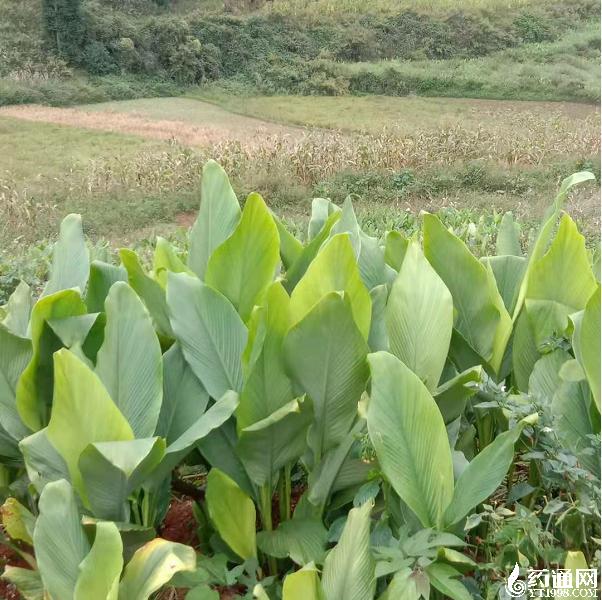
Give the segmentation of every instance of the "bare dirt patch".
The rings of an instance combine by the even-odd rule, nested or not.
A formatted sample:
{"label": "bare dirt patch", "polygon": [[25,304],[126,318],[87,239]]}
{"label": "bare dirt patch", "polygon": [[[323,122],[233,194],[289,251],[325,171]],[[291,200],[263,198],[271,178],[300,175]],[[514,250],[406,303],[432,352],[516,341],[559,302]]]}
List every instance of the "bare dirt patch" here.
{"label": "bare dirt patch", "polygon": [[[134,111],[120,112],[112,109],[106,110],[88,110],[81,108],[59,108],[34,105],[0,107],[0,115],[29,121],[51,123],[74,127],[107,131],[173,141],[186,146],[205,146],[227,141],[237,141],[246,146],[258,146],[265,140],[277,135],[294,139],[303,135],[303,129],[298,127],[290,127],[230,113],[224,110],[213,107],[207,115],[207,122],[202,122],[202,115],[197,114],[195,119],[185,120],[156,119]],[[202,111],[204,102],[189,101]]]}

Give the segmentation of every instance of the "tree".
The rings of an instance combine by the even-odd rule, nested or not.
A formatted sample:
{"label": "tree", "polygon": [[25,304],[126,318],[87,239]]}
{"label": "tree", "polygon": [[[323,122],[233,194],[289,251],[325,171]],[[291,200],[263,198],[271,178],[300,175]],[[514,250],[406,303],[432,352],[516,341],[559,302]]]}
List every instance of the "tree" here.
{"label": "tree", "polygon": [[72,62],[78,62],[84,45],[86,28],[81,6],[81,0],[43,0],[43,21],[47,42],[63,57]]}

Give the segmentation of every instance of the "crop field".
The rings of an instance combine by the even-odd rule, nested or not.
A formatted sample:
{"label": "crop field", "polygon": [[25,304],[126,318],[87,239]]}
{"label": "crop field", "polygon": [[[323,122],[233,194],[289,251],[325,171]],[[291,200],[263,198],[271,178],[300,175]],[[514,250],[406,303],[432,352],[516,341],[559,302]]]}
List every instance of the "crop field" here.
{"label": "crop field", "polygon": [[0,0],[0,600],[507,600],[531,597],[600,597],[602,583],[601,246],[600,10],[596,0],[127,0]]}
{"label": "crop field", "polygon": [[324,198],[314,198],[304,239],[297,238],[256,193],[241,207],[225,171],[213,160],[203,166],[200,208],[192,226],[176,244],[160,237],[144,249],[122,248],[117,256],[87,242],[79,214],[65,216],[51,253],[52,265],[41,289],[21,281],[0,313],[0,371],[3,375],[0,460],[6,488],[2,517],[6,562],[0,591],[33,599],[120,600],[159,598],[277,600],[368,600],[497,598],[505,589],[520,590],[531,564],[550,572],[565,569],[564,590],[596,591],[593,579],[579,576],[599,568],[600,260],[565,209],[570,191],[593,180],[591,171],[579,171],[563,180],[538,232],[529,238],[509,211],[497,223],[489,245],[475,245],[475,231],[456,234],[436,214],[423,213],[418,236],[391,229],[377,238],[359,224],[351,198],[341,207]]}

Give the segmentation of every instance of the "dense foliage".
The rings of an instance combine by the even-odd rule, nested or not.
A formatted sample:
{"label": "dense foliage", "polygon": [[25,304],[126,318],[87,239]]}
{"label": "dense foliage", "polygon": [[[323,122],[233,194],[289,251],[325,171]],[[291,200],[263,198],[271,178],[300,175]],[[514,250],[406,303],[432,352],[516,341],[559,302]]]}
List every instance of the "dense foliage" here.
{"label": "dense foliage", "polygon": [[[190,232],[190,250],[185,257],[159,237],[149,272],[134,251],[122,249],[120,266],[91,259],[77,214],[63,220],[48,282],[37,301],[26,284],[19,285],[0,314],[0,444],[5,502],[1,512],[8,543],[27,565],[5,567],[4,576],[27,598],[146,599],[166,584],[191,589],[188,598],[218,598],[215,586],[230,586],[243,598],[361,600],[430,596],[460,599],[493,597],[513,566],[599,564],[600,440],[600,288],[583,238],[562,206],[569,188],[594,176],[582,171],[567,179],[526,257],[521,247],[517,225],[508,212],[499,231],[496,255],[479,259],[433,215],[423,215],[422,244],[393,231],[381,242],[360,230],[350,201],[340,208],[326,199],[315,199],[305,245],[293,237],[257,194],[249,195],[242,210],[222,168],[210,161],[204,169],[200,213]],[[200,488],[193,486],[201,554],[184,545],[156,537],[182,469],[208,475]]]}

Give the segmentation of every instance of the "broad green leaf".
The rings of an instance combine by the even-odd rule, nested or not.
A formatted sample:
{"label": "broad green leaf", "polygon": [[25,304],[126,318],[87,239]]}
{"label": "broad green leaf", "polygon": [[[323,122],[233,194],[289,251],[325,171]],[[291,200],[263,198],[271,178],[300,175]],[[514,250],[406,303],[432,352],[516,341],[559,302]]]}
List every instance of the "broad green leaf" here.
{"label": "broad green leaf", "polygon": [[173,330],[181,346],[183,353],[193,372],[212,398],[220,398],[227,390],[242,391],[242,368],[241,359],[247,340],[247,329],[231,303],[221,294],[199,280],[184,274],[176,274],[170,273],[168,277],[167,295]]}
{"label": "broad green leaf", "polygon": [[162,237],[158,236],[153,257],[153,269],[155,278],[164,289],[167,283],[167,276],[168,272],[173,272],[178,273],[183,272],[190,275],[194,275],[193,271],[189,269],[179,257],[171,244],[167,240]]}
{"label": "broad green leaf", "polygon": [[280,241],[280,256],[284,267],[287,271],[291,267],[300,256],[303,251],[303,244],[290,233],[280,219],[274,215],[272,215],[277,227]]}
{"label": "broad green leaf", "polygon": [[256,513],[254,503],[238,486],[232,479],[218,469],[214,468],[208,474],[206,492],[206,503],[210,518],[220,536],[236,554],[245,560],[256,556]]}
{"label": "broad green leaf", "polygon": [[560,189],[553,206],[550,208],[540,229],[538,235],[529,252],[528,262],[525,271],[525,275],[522,282],[514,310],[513,321],[516,321],[521,311],[531,279],[531,274],[536,263],[541,259],[545,252],[552,234],[562,206],[566,199],[569,191],[573,186],[586,181],[595,179],[594,175],[590,172],[586,171],[581,171],[573,174],[562,181]]}
{"label": "broad green leaf", "polygon": [[90,444],[96,442],[130,440],[135,437],[127,421],[111,399],[97,375],[72,353],[64,349],[54,355],[55,366],[54,383],[54,400],[51,417],[47,430],[48,439],[57,450],[67,465],[74,488],[81,496],[84,504],[88,504],[85,490],[78,464],[80,454]]}
{"label": "broad green leaf", "polygon": [[418,589],[417,578],[415,573],[411,569],[407,567],[398,571],[393,577],[389,585],[383,594],[379,596],[379,600],[419,600],[423,597]]}
{"label": "broad green leaf", "polygon": [[105,302],[107,319],[104,341],[97,355],[96,372],[112,399],[128,421],[136,437],[148,437],[154,434],[161,408],[163,379],[161,349],[149,313],[133,289],[124,282],[117,282],[112,287]]}
{"label": "broad green leaf", "polygon": [[574,319],[573,347],[576,356],[584,370],[599,413],[601,406],[601,375],[600,371],[601,357],[600,345],[601,329],[600,315],[601,311],[601,289],[599,284],[596,290],[589,299],[580,319]]}
{"label": "broad green leaf", "polygon": [[398,231],[390,231],[386,233],[385,244],[385,262],[394,269],[399,272],[405,257],[409,244],[409,240]]}
{"label": "broad green leaf", "polygon": [[6,531],[11,539],[23,541],[30,545],[34,544],[32,538],[36,520],[33,514],[15,498],[9,497],[5,502],[0,509],[2,517],[2,523]]}
{"label": "broad green leaf", "polygon": [[99,522],[96,526],[95,538],[90,551],[79,566],[80,573],[75,587],[74,600],[117,600],[119,581],[123,565],[122,551],[123,547],[119,531],[116,525],[111,522]]}
{"label": "broad green leaf", "polygon": [[521,232],[520,225],[514,220],[511,212],[506,212],[502,218],[498,231],[496,243],[496,254],[499,256],[511,256],[522,257],[522,250],[520,242],[520,234]]}
{"label": "broad green leaf", "polygon": [[395,271],[386,265],[384,255],[384,249],[380,244],[377,238],[369,236],[364,232],[360,230],[360,254],[358,260],[358,264],[362,280],[367,288],[371,290],[377,286],[386,283],[388,278],[388,270],[391,275],[395,276]]}
{"label": "broad green leaf", "polygon": [[268,286],[273,280],[279,261],[279,240],[278,231],[270,212],[259,194],[251,194],[245,204],[240,222],[230,237],[217,248],[210,257],[205,275],[205,282],[220,292],[231,301],[246,323],[254,306],[260,302]]}
{"label": "broad green leaf", "polygon": [[330,214],[319,233],[306,245],[293,264],[287,269],[285,281],[285,287],[289,293],[295,288],[299,281],[305,274],[309,266],[315,258],[325,240],[327,240],[331,229],[340,217],[340,210]]}
{"label": "broad green leaf", "polygon": [[8,300],[6,306],[4,307],[6,315],[0,322],[6,329],[15,335],[23,338],[28,337],[29,324],[33,303],[32,292],[29,286],[24,281],[20,281]]}
{"label": "broad green leaf", "polygon": [[118,600],[146,600],[156,591],[171,580],[172,576],[181,571],[193,571],[196,565],[196,557],[194,551],[191,547],[165,540],[160,538],[156,538],[137,550],[125,569],[124,575],[119,586]]}
{"label": "broad green leaf", "polygon": [[188,257],[188,265],[200,278],[204,278],[209,259],[215,249],[232,234],[240,218],[240,209],[238,201],[225,172],[219,164],[211,160],[204,165],[201,183],[201,201],[198,216],[190,232],[190,249]]}
{"label": "broad green leaf", "polygon": [[317,256],[312,262],[306,272],[293,291],[291,297],[291,310],[293,322],[297,322],[304,318],[324,296],[331,292],[345,292],[349,299],[354,319],[365,340],[368,338],[370,328],[371,306],[369,293],[362,281],[348,234],[339,234],[327,242]]}
{"label": "broad green leaf", "polygon": [[362,507],[350,509],[341,538],[338,543],[328,554],[325,560],[322,579],[322,583],[326,600],[371,600],[374,596],[376,587],[375,566],[370,547],[370,515],[373,503],[367,502]]}
{"label": "broad green leaf", "polygon": [[380,464],[384,473],[397,493],[416,515],[424,527],[441,527],[444,511],[453,496],[453,470],[451,453],[444,421],[434,400],[424,385],[414,373],[394,356],[385,352],[378,352],[368,356],[371,374],[371,395],[367,414],[368,430]]}
{"label": "broad green leaf", "polygon": [[487,499],[499,486],[505,477],[514,457],[514,446],[527,422],[522,421],[514,428],[499,435],[473,459],[462,473],[456,483],[452,500],[445,512],[445,525],[449,527],[457,523],[479,504]]}
{"label": "broad green leaf", "polygon": [[16,397],[17,384],[22,373],[30,362],[32,355],[32,345],[30,340],[15,335],[0,324],[0,424],[15,440],[19,440],[28,435],[29,431],[22,422],[17,410]]}
{"label": "broad green leaf", "polygon": [[499,371],[507,344],[512,331],[512,322],[497,288],[493,272],[484,265],[475,257],[461,240],[447,230],[436,216],[427,214],[423,218],[424,250],[426,257],[451,292],[457,314],[455,327],[470,346],[491,368],[495,373]]}
{"label": "broad green leaf", "polygon": [[590,394],[587,384],[583,381],[561,381],[553,397],[551,405],[551,414],[553,415],[555,430],[564,447],[570,450],[589,471],[595,474],[600,472],[600,459],[599,454],[595,453],[590,454],[587,449],[591,448],[591,443],[587,436],[594,434],[590,413]]}
{"label": "broad green leaf", "polygon": [[458,579],[461,575],[458,571],[449,565],[437,562],[433,562],[425,568],[426,572],[433,587],[443,594],[447,598],[454,600],[472,600],[472,596],[465,587]]}
{"label": "broad green leaf", "polygon": [[235,421],[233,417],[221,426],[211,432],[197,443],[197,447],[209,465],[217,468],[233,479],[242,490],[250,496],[256,498],[257,492],[246,471],[236,450],[238,442]]}
{"label": "broad green leaf", "polygon": [[193,588],[188,591],[185,597],[185,600],[220,600],[220,596],[219,592],[213,589],[207,585],[202,585]]}
{"label": "broad green leaf", "polygon": [[48,439],[47,434],[47,427],[25,438],[19,444],[19,448],[23,455],[27,472],[29,479],[36,489],[38,493],[41,493],[46,484],[52,481],[69,478],[69,471],[67,465],[62,457]]}
{"label": "broad green leaf", "polygon": [[24,424],[32,431],[37,431],[47,424],[52,400],[53,370],[52,353],[60,348],[60,342],[47,324],[48,320],[57,319],[86,314],[86,308],[79,293],[75,290],[64,290],[40,299],[33,308],[31,320],[31,334],[33,354],[30,361],[18,382],[16,392],[17,409]]}
{"label": "broad green leaf", "polygon": [[341,209],[331,201],[329,199],[321,198],[314,198],[312,201],[311,215],[308,227],[308,239],[312,240],[321,233],[323,232],[325,224],[333,214],[337,214],[337,218],[340,218]]}
{"label": "broad green leaf", "polygon": [[386,321],[386,309],[389,292],[387,286],[383,284],[373,288],[370,292],[372,307],[370,332],[368,340],[368,344],[371,351],[389,350],[389,342]]}
{"label": "broad green leaf", "polygon": [[527,264],[527,259],[523,257],[506,255],[506,256],[485,257],[480,260],[485,264],[490,266],[494,275],[497,287],[502,297],[507,310],[511,315],[514,310],[521,284]]}
{"label": "broad green leaf", "polygon": [[166,476],[177,466],[178,462],[186,456],[192,448],[214,431],[222,427],[230,418],[238,406],[239,398],[238,394],[229,390],[192,424],[186,431],[167,447],[165,456],[160,466],[159,475]]}
{"label": "broad green leaf", "polygon": [[310,433],[310,444],[317,462],[325,452],[339,444],[346,436],[357,414],[357,404],[366,385],[368,374],[366,359],[368,347],[354,321],[352,313],[352,305],[347,296],[342,298],[337,292],[328,294],[303,317],[287,334],[284,344],[285,357],[291,374],[296,382],[312,400],[314,412],[314,424]]}
{"label": "broad green leaf", "polygon": [[44,588],[39,571],[35,571],[18,567],[6,566],[2,574],[2,578],[7,580],[14,585],[25,600],[44,600]]}
{"label": "broad green leaf", "polygon": [[[566,306],[566,317],[570,313],[584,308],[592,295],[596,290],[597,283],[591,269],[585,245],[585,240],[570,217],[566,214],[562,217],[557,234],[546,253],[531,266],[526,294],[526,299],[534,300],[551,301],[558,305]],[[537,337],[546,337],[553,332],[538,332]]]}
{"label": "broad green leaf", "polygon": [[44,289],[42,296],[48,296],[62,290],[78,287],[82,294],[85,289],[89,274],[89,253],[83,233],[81,216],[77,214],[70,214],[61,222],[59,238],[53,249],[53,259],[50,271],[50,277]]}
{"label": "broad green leaf", "polygon": [[209,400],[209,396],[199,380],[194,374],[183,356],[179,343],[175,343],[163,356],[163,400],[156,430],[156,434],[166,438],[168,443],[173,442],[189,428],[206,410]]}
{"label": "broad green leaf", "polygon": [[361,250],[362,241],[361,236],[361,230],[354,211],[351,198],[347,197],[344,202],[339,220],[335,224],[330,231],[329,238],[331,238],[338,234],[347,233],[351,242],[358,263]]}
{"label": "broad green leaf", "polygon": [[159,438],[134,439],[133,440],[93,443],[86,447],[81,454],[78,463],[88,498],[95,517],[117,522],[129,520],[129,506],[127,502],[128,497],[152,472],[162,459],[165,451],[165,441]]}
{"label": "broad green leaf", "polygon": [[80,522],[80,517],[71,485],[65,479],[47,484],[39,499],[39,512],[33,536],[37,564],[44,586],[53,599],[73,598],[79,574],[79,566],[90,550],[90,546]]}
{"label": "broad green leaf", "polygon": [[144,303],[151,316],[158,333],[165,338],[173,338],[174,336],[171,326],[170,321],[165,292],[161,285],[145,272],[135,252],[127,249],[123,249],[119,252],[122,263],[128,274],[128,281],[130,285],[140,297]]}
{"label": "broad green leaf", "polygon": [[249,341],[245,354],[250,354],[247,363],[247,371],[237,414],[237,426],[239,431],[270,416],[294,399],[295,395],[291,381],[285,370],[283,351],[283,341],[291,320],[289,307],[290,299],[281,284],[277,282],[270,286],[263,305],[249,325]]}
{"label": "broad green leaf", "polygon": [[560,376],[560,369],[565,362],[572,358],[564,349],[557,348],[557,349],[541,357],[535,364],[529,379],[529,394],[535,397],[544,405],[550,405],[553,397],[556,391],[562,382]]}
{"label": "broad green leaf", "polygon": [[458,374],[437,388],[434,393],[434,398],[446,424],[450,423],[458,417],[464,412],[467,400],[478,391],[479,384],[482,379],[482,369],[479,365],[469,369]]}
{"label": "broad green leaf", "polygon": [[283,600],[324,600],[324,595],[318,573],[313,565],[309,565],[304,568],[288,575],[284,578],[283,589]]}
{"label": "broad green leaf", "polygon": [[93,260],[90,266],[90,275],[85,300],[89,313],[104,312],[105,301],[111,287],[116,281],[128,281],[128,274],[123,266],[116,266],[101,261]]}
{"label": "broad green leaf", "polygon": [[271,485],[276,481],[278,471],[285,466],[296,461],[304,452],[306,447],[307,430],[311,423],[313,417],[310,403],[305,399],[294,399],[264,419],[246,427],[239,432],[239,442],[237,450],[249,476],[256,485],[261,486],[267,483]]}
{"label": "broad green leaf", "polygon": [[298,565],[302,566],[311,563],[322,564],[326,548],[328,533],[320,519],[294,519],[282,522],[275,531],[260,531],[257,536],[257,543],[260,550],[266,554],[280,559],[289,557]]}
{"label": "broad green leaf", "polygon": [[393,283],[386,309],[386,319],[390,352],[396,356],[420,378],[431,391],[435,389],[440,379],[447,356],[453,325],[453,303],[451,294],[439,276],[424,257],[417,243],[410,243],[398,276]]}
{"label": "broad green leaf", "polygon": [[[360,418],[354,425],[352,430],[348,432],[344,439],[335,447],[326,453],[318,464],[309,472],[308,483],[307,498],[310,503],[319,509],[317,512],[321,514],[322,509],[326,506],[328,500],[338,481],[340,476],[343,477],[343,470],[348,459],[353,445],[361,434],[365,429],[365,419]],[[344,480],[339,482],[339,486],[343,484]]]}
{"label": "broad green leaf", "polygon": [[519,390],[527,393],[530,376],[535,365],[541,356],[538,350],[529,314],[524,306],[515,323],[513,340],[512,345],[512,362],[514,379]]}

